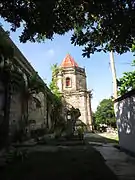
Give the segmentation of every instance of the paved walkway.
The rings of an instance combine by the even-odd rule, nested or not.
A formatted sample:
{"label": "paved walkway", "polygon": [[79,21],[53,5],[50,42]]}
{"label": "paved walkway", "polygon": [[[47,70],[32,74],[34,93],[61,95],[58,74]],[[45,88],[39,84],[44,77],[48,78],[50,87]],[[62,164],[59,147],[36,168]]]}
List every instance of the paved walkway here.
{"label": "paved walkway", "polygon": [[[106,143],[96,142],[92,142],[89,140],[87,139],[91,138],[91,137],[90,133],[89,135],[87,134],[86,138],[89,143],[90,144],[97,150],[99,151],[106,161],[106,163],[111,170],[116,174],[119,180],[135,180],[135,158],[130,156],[116,148],[115,146],[114,148],[114,143]],[[91,135],[94,136],[95,140],[97,137],[97,139],[99,138],[98,135],[94,134]]]}

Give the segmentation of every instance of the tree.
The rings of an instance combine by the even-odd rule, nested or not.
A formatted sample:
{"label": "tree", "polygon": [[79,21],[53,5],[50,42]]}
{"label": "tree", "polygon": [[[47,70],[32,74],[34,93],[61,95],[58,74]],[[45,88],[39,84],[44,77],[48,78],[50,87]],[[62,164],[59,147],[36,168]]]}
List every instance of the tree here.
{"label": "tree", "polygon": [[92,116],[93,124],[92,122],[93,128],[94,129],[96,129],[96,123],[95,116],[95,112],[92,112]]}
{"label": "tree", "polygon": [[57,73],[59,73],[60,69],[58,66],[58,64],[54,64],[51,66],[52,76],[52,81],[51,81],[49,86],[51,91],[52,91],[53,95],[53,101],[52,114],[52,118],[54,123],[54,127],[53,128],[59,131],[60,134],[58,135],[61,135],[61,133],[65,127],[65,121],[61,115],[62,113],[62,97],[60,91],[59,93],[59,89],[57,85]]}
{"label": "tree", "polygon": [[49,85],[50,88],[53,94],[54,94],[57,101],[61,101],[61,92],[60,94],[59,89],[57,85],[57,80],[58,80],[56,76],[57,76],[57,72],[58,74],[60,70],[60,66],[59,68],[57,64],[58,63],[54,64],[51,66],[52,74],[52,80]]}
{"label": "tree", "polygon": [[[123,73],[123,77],[121,77],[118,81],[117,79],[118,85],[118,91],[119,95],[123,95],[129,91],[135,89],[135,71],[130,71],[132,72],[125,72]],[[131,65],[134,66],[135,66],[135,60],[134,60]]]}
{"label": "tree", "polygon": [[116,0],[110,0],[106,1],[96,0],[80,0],[76,1],[72,0],[48,0],[44,1],[40,0],[28,0],[30,1],[23,0],[19,1],[9,0],[4,1],[0,0],[0,13],[1,17],[11,24],[11,30],[14,31],[18,28],[22,27],[23,29],[20,39],[21,42],[25,42],[29,40],[33,42],[48,39],[53,39],[53,36],[56,34],[62,35],[71,30],[73,34],[71,41],[74,45],[84,46],[83,52],[83,56],[89,56],[95,52],[105,51],[103,52],[111,51],[115,51],[120,54],[131,50],[135,52],[135,26],[134,28],[135,20],[135,0],[122,0],[124,1]]}
{"label": "tree", "polygon": [[103,99],[100,103],[97,108],[97,110],[94,115],[95,119],[95,123],[98,127],[99,125],[100,124],[106,124],[111,126],[116,127],[116,121],[114,111],[113,103],[111,99]]}

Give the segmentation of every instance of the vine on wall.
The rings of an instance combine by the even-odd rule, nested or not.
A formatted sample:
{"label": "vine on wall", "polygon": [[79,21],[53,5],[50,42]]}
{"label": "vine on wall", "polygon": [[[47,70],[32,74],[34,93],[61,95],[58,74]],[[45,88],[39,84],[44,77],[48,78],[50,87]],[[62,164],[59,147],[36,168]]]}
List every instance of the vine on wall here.
{"label": "vine on wall", "polygon": [[55,64],[51,66],[52,74],[52,80],[49,86],[50,88],[50,89],[54,95],[53,102],[53,115],[54,127],[53,127],[55,132],[55,130],[59,130],[59,136],[61,133],[65,128],[66,124],[65,125],[65,120],[62,116],[62,96],[57,85],[57,75],[61,69],[59,68],[57,64]]}
{"label": "vine on wall", "polygon": [[60,69],[57,64],[53,64],[51,67],[52,73],[52,81],[51,81],[49,86],[51,90],[55,97],[54,99],[56,104],[59,105],[61,104],[61,99],[62,97],[60,91],[59,93],[59,89],[57,85],[57,79],[58,81],[57,76],[58,72],[59,74]]}

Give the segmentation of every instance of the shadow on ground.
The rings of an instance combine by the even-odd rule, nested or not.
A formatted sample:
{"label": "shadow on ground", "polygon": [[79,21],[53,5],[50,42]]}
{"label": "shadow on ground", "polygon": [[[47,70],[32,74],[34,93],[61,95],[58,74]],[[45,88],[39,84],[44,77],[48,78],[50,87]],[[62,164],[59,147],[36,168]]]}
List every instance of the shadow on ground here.
{"label": "shadow on ground", "polygon": [[69,179],[76,180],[104,180],[115,180],[117,179],[113,173],[106,165],[103,158],[98,151],[96,151],[93,147],[89,146],[85,146],[81,147],[73,147],[66,149],[62,148],[55,152],[31,152],[28,157],[28,159],[27,159],[22,162],[15,162],[8,165],[0,171],[0,179],[3,180],[16,180],[14,179],[21,180],[45,180],[43,179],[52,180],[56,179],[63,180],[71,180]]}
{"label": "shadow on ground", "polygon": [[103,143],[107,144],[105,143],[111,143],[118,144],[118,140],[112,139],[108,137],[104,137],[96,133],[88,133],[87,135],[86,133],[85,139],[86,137],[87,141],[92,142]]}

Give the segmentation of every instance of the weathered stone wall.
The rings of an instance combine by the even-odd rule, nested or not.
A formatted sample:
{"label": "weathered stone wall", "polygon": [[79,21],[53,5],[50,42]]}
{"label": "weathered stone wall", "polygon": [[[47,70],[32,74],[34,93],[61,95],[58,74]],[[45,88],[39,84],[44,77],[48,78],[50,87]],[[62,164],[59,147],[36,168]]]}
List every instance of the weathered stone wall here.
{"label": "weathered stone wall", "polygon": [[64,97],[67,103],[71,105],[75,108],[78,108],[80,110],[81,114],[81,116],[79,118],[81,121],[88,125],[91,125],[90,109],[90,104],[88,104],[87,93],[88,92],[81,92],[77,91],[79,92],[75,91],[77,92],[72,93],[74,92],[66,93],[65,92]]}
{"label": "weathered stone wall", "polygon": [[9,122],[9,131],[11,135],[11,136],[17,131],[21,128],[22,122],[22,109],[21,98],[21,94],[17,92],[12,92],[11,97],[10,103],[10,107]]}
{"label": "weathered stone wall", "polygon": [[[57,84],[59,88],[60,92],[67,91],[76,91],[77,89],[76,82],[77,84],[76,80],[77,81],[76,77],[76,73],[75,69],[71,68],[65,68],[67,69],[63,69],[57,76]],[[71,82],[71,86],[67,87],[66,86],[66,78],[70,78]]]}
{"label": "weathered stone wall", "polygon": [[44,94],[42,93],[37,94],[39,95],[35,95],[35,96],[39,101],[41,103],[41,107],[37,107],[36,104],[36,103],[33,99],[29,100],[29,109],[28,114],[29,112],[28,120],[35,120],[36,124],[37,129],[38,128],[40,128],[44,125],[44,121],[45,113],[46,109],[44,101],[45,101],[44,96]]}
{"label": "weathered stone wall", "polygon": [[47,120],[46,124],[49,131],[51,128],[52,122],[51,121],[51,117],[52,113],[51,115],[52,111],[52,103],[48,101],[47,104]]}
{"label": "weathered stone wall", "polygon": [[2,82],[0,80],[0,126],[1,126],[4,120],[4,87]]}
{"label": "weathered stone wall", "polygon": [[79,119],[86,124],[87,124],[87,117],[88,119],[87,114],[87,110],[86,101],[86,97],[85,93],[81,93],[79,99],[79,108],[81,113],[81,117]]}
{"label": "weathered stone wall", "polygon": [[[35,120],[36,122],[37,127],[42,127],[40,126],[44,124],[46,125],[48,121],[48,117],[49,119],[49,126],[51,126],[51,117],[50,119],[51,108],[49,105],[47,108],[47,105],[53,95],[46,85],[47,84],[44,84],[45,88],[45,95],[42,94],[44,93],[39,93],[37,96],[37,97],[41,103],[41,108],[37,108],[35,102],[31,99],[28,104],[29,109],[28,110],[29,113],[28,120]],[[23,55],[21,52],[13,42],[8,35],[6,35],[4,30],[0,26],[0,34],[4,39],[6,45],[7,43],[9,48],[10,47],[12,48],[14,52],[14,56],[10,61],[14,60],[14,62],[13,62],[18,68],[22,73],[23,71],[24,78],[26,82],[26,87],[27,85],[27,77],[32,75],[35,74],[35,70],[34,69]],[[21,129],[21,127],[24,121],[24,114],[22,114],[22,99],[20,98],[21,94],[18,92],[13,92],[11,97],[10,112],[9,124],[10,126],[10,132],[13,133],[17,130]],[[0,92],[0,97],[1,103],[3,98]],[[0,113],[2,114],[3,113],[0,109]],[[1,83],[0,85],[0,90],[1,88]],[[39,79],[41,80],[40,76]]]}
{"label": "weathered stone wall", "polygon": [[[63,80],[62,78],[63,82],[62,81],[63,84],[63,91],[76,91],[76,76],[74,71],[71,71],[69,68],[69,73],[66,69],[65,74],[63,74]],[[71,86],[67,87],[66,86],[66,78],[70,78],[71,82]]]}
{"label": "weathered stone wall", "polygon": [[86,82],[86,78],[85,73],[79,73],[79,71],[76,75],[76,89],[79,90],[84,90],[84,92],[87,88]]}
{"label": "weathered stone wall", "polygon": [[[67,68],[63,70],[61,74],[59,74],[58,82],[58,86],[61,92],[62,91],[71,91],[82,90],[86,90],[87,88],[86,81],[86,77],[84,69],[83,71],[82,68]],[[66,87],[66,79],[68,76],[71,80],[71,85],[70,87]]]}

